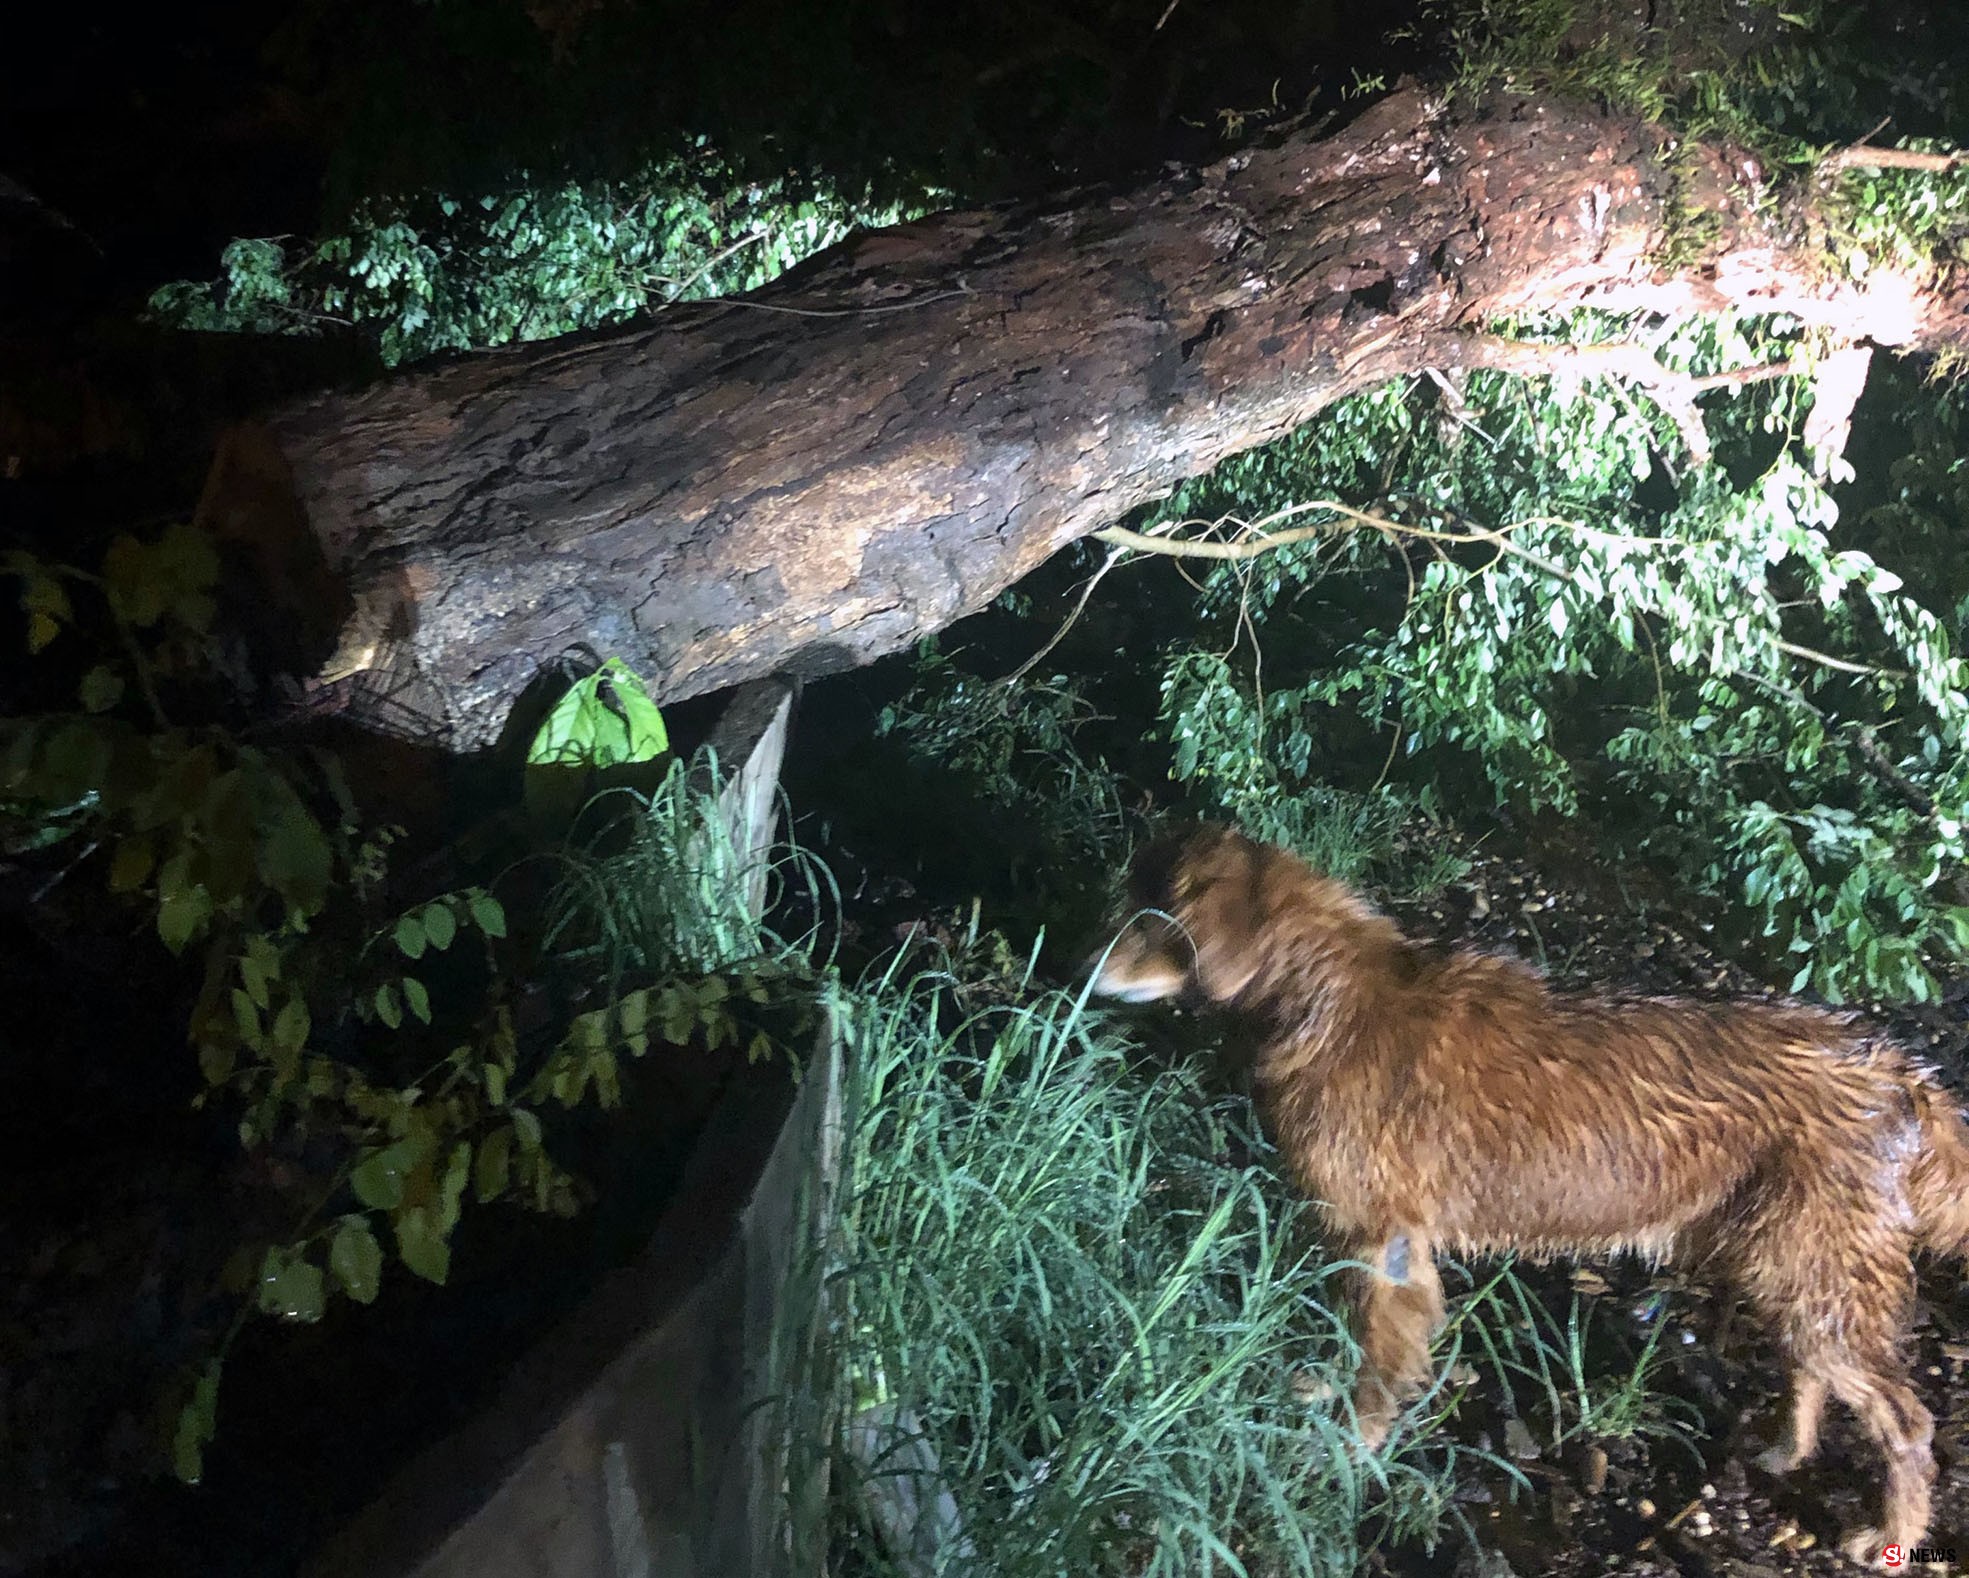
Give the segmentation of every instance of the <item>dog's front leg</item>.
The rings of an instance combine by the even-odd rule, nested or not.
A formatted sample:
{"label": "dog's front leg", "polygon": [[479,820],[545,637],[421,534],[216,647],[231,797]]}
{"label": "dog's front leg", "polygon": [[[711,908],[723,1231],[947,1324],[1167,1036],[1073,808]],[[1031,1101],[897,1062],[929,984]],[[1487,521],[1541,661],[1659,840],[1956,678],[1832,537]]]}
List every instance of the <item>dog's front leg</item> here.
{"label": "dog's front leg", "polygon": [[1429,1342],[1444,1319],[1443,1295],[1431,1241],[1413,1229],[1397,1231],[1363,1247],[1357,1256],[1364,1264],[1357,1281],[1357,1338],[1362,1353],[1354,1400],[1355,1415],[1362,1445],[1368,1452],[1380,1449],[1403,1405],[1426,1387],[1431,1376]]}

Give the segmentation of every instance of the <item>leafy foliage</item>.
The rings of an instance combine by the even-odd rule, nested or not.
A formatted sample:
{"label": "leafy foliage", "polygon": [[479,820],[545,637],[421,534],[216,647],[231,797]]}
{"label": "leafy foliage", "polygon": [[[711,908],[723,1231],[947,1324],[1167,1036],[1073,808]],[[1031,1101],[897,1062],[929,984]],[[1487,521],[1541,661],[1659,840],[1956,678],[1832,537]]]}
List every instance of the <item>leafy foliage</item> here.
{"label": "leafy foliage", "polygon": [[[1165,519],[1233,503],[1245,519],[1336,495],[1383,509],[1391,525],[1376,534],[1336,521],[1335,540],[1299,544],[1212,574],[1203,603],[1213,621],[1250,632],[1264,659],[1261,703],[1256,660],[1233,679],[1230,642],[1171,655],[1163,705],[1179,775],[1207,782],[1231,810],[1270,805],[1306,773],[1338,707],[1400,734],[1406,753],[1469,751],[1499,802],[1569,816],[1591,809],[1629,852],[1662,861],[1696,892],[1740,895],[1761,945],[1792,961],[1793,983],[1833,997],[1933,995],[1935,967],[1969,949],[1969,912],[1959,902],[1969,691],[1948,625],[1866,550],[1833,543],[1834,500],[1794,454],[1802,389],[1779,381],[1729,396],[1719,461],[1685,460],[1679,425],[1646,394],[1593,380],[1472,375],[1457,388],[1407,381],[1343,402],[1282,448],[1234,464],[1170,501]],[[1671,367],[1708,373],[1810,351],[1792,324],[1612,323],[1583,318],[1522,333],[1636,339]]]}
{"label": "leafy foliage", "polygon": [[1090,866],[1111,860],[1125,843],[1126,821],[1112,776],[1101,761],[1087,757],[1079,740],[1096,715],[1066,674],[1031,682],[992,682],[968,672],[930,640],[917,653],[914,685],[906,695],[882,710],[877,734],[897,736],[913,756],[981,785],[993,801],[1009,813],[1036,820],[1060,853]]}
{"label": "leafy foliage", "polygon": [[[1856,169],[1824,175],[1817,165],[1829,144],[1873,139],[1889,125],[1928,133],[1899,139],[1898,147],[1938,152],[1965,134],[1959,82],[1939,59],[1908,57],[1891,38],[1892,28],[1864,10],[1785,0],[1697,0],[1657,19],[1593,0],[1428,0],[1428,24],[1457,64],[1450,93],[1471,100],[1500,91],[1557,94],[1625,111],[1675,130],[1668,171],[1679,188],[1694,171],[1688,157],[1702,141],[1751,150],[1764,173],[1766,202],[1809,178],[1815,183],[1813,217],[1833,266],[1859,279],[1888,261],[1917,273],[1946,271],[1962,257],[1969,175]],[[1716,219],[1673,193],[1662,261],[1691,260],[1714,235]]]}
{"label": "leafy foliage", "polygon": [[1687,1447],[1701,1432],[1702,1420],[1685,1400],[1663,1394],[1652,1384],[1665,1359],[1660,1346],[1668,1327],[1666,1298],[1644,1299],[1631,1315],[1642,1327],[1641,1339],[1617,1357],[1595,1352],[1595,1315],[1606,1306],[1574,1287],[1562,1318],[1506,1265],[1487,1274],[1455,1303],[1437,1348],[1479,1359],[1522,1429],[1529,1414],[1538,1416],[1555,1451],[1574,1441],[1655,1438]]}
{"label": "leafy foliage", "polygon": [[1423,801],[1383,783],[1363,793],[1312,776],[1313,741],[1304,721],[1303,697],[1290,691],[1248,696],[1229,660],[1220,652],[1192,649],[1173,656],[1163,676],[1163,698],[1173,752],[1172,777],[1186,785],[1199,810],[1228,818],[1255,837],[1290,848],[1329,875],[1417,893],[1433,892],[1459,877],[1467,867],[1436,829]]}
{"label": "leafy foliage", "polygon": [[[499,897],[477,884],[401,902],[385,880],[393,829],[365,830],[334,758],[321,750],[285,754],[243,741],[221,724],[172,726],[165,705],[194,702],[210,661],[216,556],[202,535],[180,525],[151,542],[118,537],[97,574],[12,555],[4,567],[20,584],[29,645],[53,658],[93,633],[70,588],[93,590],[116,653],[87,668],[76,711],[5,720],[0,805],[16,845],[75,839],[115,894],[146,903],[163,946],[203,961],[188,1033],[211,1100],[236,1106],[241,1145],[297,1159],[324,1182],[318,1204],[285,1242],[241,1248],[228,1275],[248,1312],[312,1323],[337,1294],[365,1304],[377,1298],[389,1259],[434,1284],[449,1278],[453,1233],[468,1202],[513,1201],[542,1212],[571,1213],[581,1200],[577,1180],[553,1157],[552,1110],[620,1101],[620,1061],[663,1047],[746,1045],[755,1059],[775,1049],[774,1004],[791,1005],[796,1034],[810,988],[809,945],[768,939],[746,901],[746,872],[719,807],[716,765],[672,762],[652,793],[623,798],[589,850],[569,854],[543,929],[515,935]],[[667,745],[663,723],[632,674],[616,665],[580,683],[551,715],[532,755],[561,767],[602,768]],[[196,1481],[216,1422],[219,1359],[192,1383],[172,1446],[179,1475]],[[601,704],[603,680],[621,710]]]}
{"label": "leafy foliage", "polygon": [[620,659],[608,659],[591,674],[576,679],[550,711],[528,748],[528,764],[538,766],[573,764],[601,767],[648,761],[669,752],[668,735],[659,710],[637,675]]}
{"label": "leafy foliage", "polygon": [[1473,96],[1496,90],[1555,93],[1610,105],[1652,121],[1672,123],[1692,138],[1719,137],[1771,148],[1775,142],[1764,112],[1770,99],[1803,99],[1815,62],[1812,47],[1825,25],[1816,4],[1792,5],[1763,0],[1742,6],[1722,0],[1696,0],[1659,28],[1587,0],[1434,0],[1428,9],[1458,67],[1454,91]]}
{"label": "leafy foliage", "polygon": [[343,229],[299,250],[272,239],[244,239],[226,247],[215,283],[179,282],[159,288],[150,306],[159,321],[188,330],[316,334],[328,325],[348,325],[374,336],[386,365],[418,360],[443,351],[480,349],[612,324],[669,303],[752,289],[858,226],[892,223],[907,211],[822,185],[802,195],[784,181],[744,182],[712,152],[700,146],[689,154],[652,161],[627,182],[537,183],[525,179],[472,199],[430,193],[413,199],[375,197],[358,207]]}

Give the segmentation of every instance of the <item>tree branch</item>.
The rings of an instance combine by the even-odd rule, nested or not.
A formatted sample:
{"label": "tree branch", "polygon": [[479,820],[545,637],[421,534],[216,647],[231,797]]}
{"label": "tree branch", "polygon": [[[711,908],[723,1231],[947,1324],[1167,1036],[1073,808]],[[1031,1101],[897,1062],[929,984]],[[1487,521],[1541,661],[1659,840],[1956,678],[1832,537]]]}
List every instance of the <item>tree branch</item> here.
{"label": "tree branch", "polygon": [[1946,153],[1930,153],[1904,149],[1889,149],[1854,146],[1836,150],[1819,161],[1818,170],[1833,172],[1856,168],[1896,169],[1928,173],[1943,173],[1969,165],[1969,150],[1958,150]]}

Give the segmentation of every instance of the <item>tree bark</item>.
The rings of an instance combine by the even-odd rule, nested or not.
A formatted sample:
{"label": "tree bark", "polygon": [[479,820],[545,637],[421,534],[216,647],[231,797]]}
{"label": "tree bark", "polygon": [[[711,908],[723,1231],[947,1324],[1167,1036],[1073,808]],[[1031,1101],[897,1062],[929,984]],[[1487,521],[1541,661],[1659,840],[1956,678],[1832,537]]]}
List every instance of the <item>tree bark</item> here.
{"label": "tree bark", "polygon": [[[488,742],[528,683],[570,651],[624,656],[672,701],[782,669],[810,675],[870,661],[977,609],[1063,546],[1236,453],[1284,435],[1338,398],[1403,372],[1524,363],[1479,329],[1499,316],[1565,308],[1787,311],[1849,343],[1931,347],[1964,342],[1964,300],[1925,278],[1879,269],[1860,283],[1837,266],[1799,214],[1760,214],[1760,171],[1727,150],[1670,149],[1658,128],[1572,106],[1520,98],[1461,119],[1419,90],[1403,89],[1327,140],[1301,135],[1123,192],[1081,193],[1049,205],[948,213],[841,243],[749,297],[673,308],[627,329],[456,360],[366,390],[292,406],[223,443],[200,512],[217,530],[257,547],[268,598],[288,613],[335,612],[301,667],[338,691],[356,719],[460,750]],[[1669,271],[1657,263],[1672,227],[1703,238],[1699,256]]]}

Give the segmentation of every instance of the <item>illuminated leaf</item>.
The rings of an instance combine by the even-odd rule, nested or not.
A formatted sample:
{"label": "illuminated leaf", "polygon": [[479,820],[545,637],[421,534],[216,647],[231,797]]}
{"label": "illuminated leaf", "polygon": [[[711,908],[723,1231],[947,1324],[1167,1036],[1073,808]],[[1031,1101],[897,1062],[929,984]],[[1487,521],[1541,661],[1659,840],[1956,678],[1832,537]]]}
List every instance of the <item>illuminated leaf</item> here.
{"label": "illuminated leaf", "polygon": [[383,1261],[381,1248],[365,1219],[357,1215],[344,1218],[331,1243],[329,1265],[338,1283],[350,1297],[363,1304],[372,1303],[378,1294]]}
{"label": "illuminated leaf", "polygon": [[470,910],[476,924],[487,937],[502,938],[507,934],[504,910],[496,898],[481,890],[475,890],[470,897]]}
{"label": "illuminated leaf", "polygon": [[456,921],[447,905],[440,903],[433,903],[425,907],[421,914],[422,924],[432,946],[439,950],[447,949],[456,936]]}
{"label": "illuminated leaf", "polygon": [[211,897],[203,885],[189,880],[189,855],[181,852],[165,865],[159,875],[159,900],[157,927],[161,939],[173,953],[179,953],[203,931],[212,914]]}
{"label": "illuminated leaf", "polygon": [[332,873],[333,852],[319,823],[282,784],[271,825],[262,827],[258,866],[264,881],[304,915],[317,914],[325,901]]}
{"label": "illuminated leaf", "polygon": [[416,914],[406,914],[397,921],[394,935],[398,948],[406,957],[414,960],[421,957],[426,949],[428,941],[425,930]]}
{"label": "illuminated leaf", "polygon": [[428,1206],[411,1206],[396,1212],[394,1223],[399,1257],[407,1268],[425,1280],[442,1286],[449,1274],[450,1248],[433,1208]]}
{"label": "illuminated leaf", "polygon": [[668,751],[668,734],[659,710],[640,679],[620,659],[611,658],[595,673],[576,681],[553,708],[533,739],[526,759],[530,765],[587,766],[602,767],[654,759]]}
{"label": "illuminated leaf", "polygon": [[322,1270],[295,1252],[282,1249],[270,1249],[262,1266],[257,1289],[257,1304],[263,1312],[310,1324],[320,1319],[325,1304],[325,1285]]}
{"label": "illuminated leaf", "polygon": [[203,1470],[203,1449],[214,1437],[216,1426],[216,1405],[221,1372],[221,1360],[215,1359],[207,1363],[194,1387],[191,1398],[180,1411],[173,1437],[173,1468],[177,1477],[188,1486],[200,1483]]}
{"label": "illuminated leaf", "polygon": [[392,1145],[371,1151],[350,1173],[351,1186],[358,1199],[365,1205],[377,1210],[395,1210],[403,1201],[405,1177],[414,1163],[414,1153],[411,1147],[400,1141]]}
{"label": "illuminated leaf", "polygon": [[473,1145],[469,1139],[462,1139],[452,1149],[440,1187],[438,1210],[439,1229],[447,1235],[456,1224],[465,1190],[472,1176]]}

